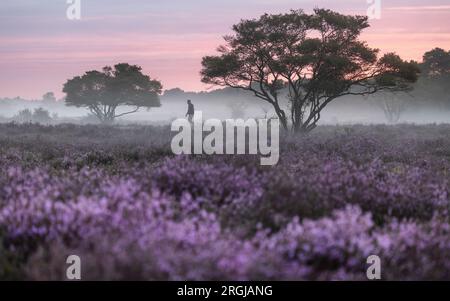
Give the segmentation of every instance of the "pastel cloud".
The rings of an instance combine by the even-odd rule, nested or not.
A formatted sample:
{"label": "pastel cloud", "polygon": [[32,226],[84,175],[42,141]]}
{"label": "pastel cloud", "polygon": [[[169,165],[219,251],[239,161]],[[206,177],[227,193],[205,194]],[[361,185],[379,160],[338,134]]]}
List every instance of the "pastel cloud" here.
{"label": "pastel cloud", "polygon": [[433,6],[404,6],[392,7],[388,7],[387,10],[406,11],[422,11],[426,10],[430,11],[435,11],[450,10],[450,5],[437,5]]}

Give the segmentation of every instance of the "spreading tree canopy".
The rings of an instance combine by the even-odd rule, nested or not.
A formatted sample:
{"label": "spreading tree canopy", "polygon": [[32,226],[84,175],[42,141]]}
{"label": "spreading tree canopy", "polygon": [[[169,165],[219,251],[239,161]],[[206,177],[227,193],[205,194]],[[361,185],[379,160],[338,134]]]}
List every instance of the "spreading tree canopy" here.
{"label": "spreading tree canopy", "polygon": [[[156,80],[152,80],[149,76],[143,74],[141,67],[124,63],[114,65],[114,68],[108,66],[104,67],[102,71],[88,71],[84,75],[75,77],[67,81],[64,86],[63,92],[67,94],[66,99],[66,104],[70,106],[82,107],[86,107],[103,122],[112,122],[115,118],[136,112],[142,107],[147,108],[156,107],[160,107],[159,95],[162,90],[162,86],[160,82]],[[130,111],[116,114],[116,109],[120,106],[124,106],[135,107]]]}
{"label": "spreading tree canopy", "polygon": [[445,80],[447,80],[447,84],[450,77],[450,51],[446,51],[440,48],[436,48],[432,50],[425,53],[423,57],[423,63],[421,64],[423,75],[428,78],[435,78]]}
{"label": "spreading tree canopy", "polygon": [[[370,48],[365,42],[358,40],[362,30],[369,26],[367,16],[349,16],[323,9],[315,9],[313,14],[307,14],[300,10],[293,10],[288,13],[272,15],[265,14],[258,19],[244,20],[232,27],[234,34],[225,37],[226,44],[218,48],[219,55],[204,57],[202,61],[202,81],[209,84],[233,87],[250,91],[257,97],[271,104],[284,128],[304,132],[312,130],[320,119],[321,112],[331,101],[346,95],[367,95],[382,91],[401,91],[417,80],[419,69],[416,62],[406,62],[394,53],[389,53],[379,58],[379,50]],[[288,111],[281,100],[286,94],[289,101]]]}

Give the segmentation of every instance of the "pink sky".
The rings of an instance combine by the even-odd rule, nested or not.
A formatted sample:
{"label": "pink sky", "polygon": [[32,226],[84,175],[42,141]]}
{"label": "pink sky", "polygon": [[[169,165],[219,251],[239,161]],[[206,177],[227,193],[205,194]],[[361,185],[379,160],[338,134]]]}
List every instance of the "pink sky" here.
{"label": "pink sky", "polygon": [[[79,22],[65,19],[65,0],[57,6],[46,0],[39,7],[28,0],[14,0],[0,5],[0,97],[15,97],[38,98],[47,91],[54,91],[60,98],[63,83],[69,78],[91,70],[121,62],[126,62],[142,66],[145,73],[162,81],[165,89],[179,87],[185,90],[203,90],[209,88],[200,82],[199,71],[202,56],[214,53],[215,47],[222,43],[222,36],[230,32],[230,27],[241,18],[257,17],[264,12],[284,12],[291,8],[304,8],[309,11],[316,6],[329,8],[350,14],[365,14],[367,7],[366,0],[331,1],[285,0],[215,1],[193,0],[189,6],[189,1],[167,0],[167,4],[155,4],[151,6],[139,0],[128,0],[129,7],[114,0],[92,0],[82,8],[82,18]],[[382,52],[395,51],[405,59],[421,60],[423,53],[435,47],[450,49],[450,5],[445,5],[445,1],[411,1],[394,0],[383,6],[386,1],[382,0],[382,19],[371,21],[371,28],[365,31],[362,37],[372,47],[380,48]],[[111,6],[103,7],[107,2]]]}

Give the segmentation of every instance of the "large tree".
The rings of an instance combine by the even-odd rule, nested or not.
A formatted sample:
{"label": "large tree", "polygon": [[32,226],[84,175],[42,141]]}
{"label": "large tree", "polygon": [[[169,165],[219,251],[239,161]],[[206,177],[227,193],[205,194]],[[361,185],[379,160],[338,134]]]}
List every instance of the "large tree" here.
{"label": "large tree", "polygon": [[423,74],[423,76],[430,78],[444,78],[448,80],[450,77],[450,51],[446,51],[441,48],[436,48],[432,50],[425,53],[423,57],[423,61],[421,65]]}
{"label": "large tree", "polygon": [[[82,107],[86,107],[103,122],[108,123],[114,121],[115,118],[136,112],[141,108],[160,107],[159,95],[162,90],[162,86],[160,82],[156,80],[152,80],[149,76],[143,74],[140,66],[123,63],[115,65],[114,68],[108,67],[104,67],[102,71],[88,71],[84,75],[75,77],[67,81],[64,86],[63,91],[66,95],[66,104],[70,106]],[[135,107],[131,110],[117,115],[116,110],[120,106]]]}
{"label": "large tree", "polygon": [[[202,81],[206,83],[242,89],[253,92],[255,96],[271,104],[284,128],[306,132],[316,127],[322,111],[331,101],[346,95],[367,95],[382,91],[401,91],[417,80],[419,71],[417,63],[404,61],[392,52],[378,58],[379,50],[368,47],[366,43],[359,40],[360,32],[369,26],[367,16],[349,16],[323,9],[315,9],[313,14],[307,14],[300,10],[293,10],[288,13],[273,15],[265,14],[258,19],[244,20],[232,27],[234,34],[225,37],[226,44],[218,48],[219,55],[204,57],[202,61]],[[284,93],[289,101],[287,107],[283,103]]]}
{"label": "large tree", "polygon": [[423,61],[420,66],[422,71],[421,77],[418,84],[418,89],[425,93],[424,97],[428,99],[436,100],[439,102],[443,102],[447,105],[450,104],[450,52],[440,48],[436,48],[425,53],[423,57]]}

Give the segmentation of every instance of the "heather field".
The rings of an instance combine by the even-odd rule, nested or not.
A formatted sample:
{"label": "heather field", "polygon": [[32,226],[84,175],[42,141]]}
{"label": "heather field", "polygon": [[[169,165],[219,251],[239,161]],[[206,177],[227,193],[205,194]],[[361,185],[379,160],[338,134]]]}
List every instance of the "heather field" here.
{"label": "heather field", "polygon": [[450,125],[424,125],[322,126],[305,136],[281,136],[281,154],[279,163],[274,167],[260,166],[258,156],[174,156],[170,150],[171,133],[169,127],[74,125],[53,126],[1,124],[0,132],[0,279],[65,280],[66,256],[77,253],[83,260],[83,280],[366,280],[367,258],[371,254],[381,257],[383,280],[450,280],[450,222],[449,218],[450,160]]}

